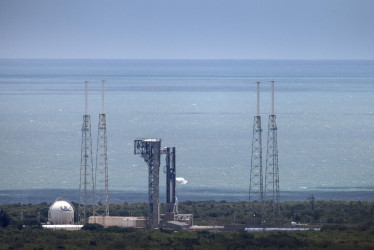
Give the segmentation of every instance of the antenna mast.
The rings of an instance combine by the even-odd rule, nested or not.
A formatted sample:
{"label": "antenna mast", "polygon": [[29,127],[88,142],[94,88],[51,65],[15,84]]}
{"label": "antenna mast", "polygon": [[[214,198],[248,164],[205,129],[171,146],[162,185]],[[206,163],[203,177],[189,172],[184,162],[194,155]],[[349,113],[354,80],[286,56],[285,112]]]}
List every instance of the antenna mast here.
{"label": "antenna mast", "polygon": [[271,83],[271,87],[272,101],[272,106],[270,107],[272,107],[271,111],[271,115],[274,115],[274,81],[271,81],[272,85]]}
{"label": "antenna mast", "polygon": [[85,115],[88,115],[88,81],[85,81]]}
{"label": "antenna mast", "polygon": [[105,80],[102,80],[102,114],[105,114],[104,109],[104,86]]}
{"label": "antenna mast", "polygon": [[257,82],[257,117],[261,116],[260,115],[260,111],[259,109],[260,103],[260,91],[259,93],[260,89],[260,82]]}

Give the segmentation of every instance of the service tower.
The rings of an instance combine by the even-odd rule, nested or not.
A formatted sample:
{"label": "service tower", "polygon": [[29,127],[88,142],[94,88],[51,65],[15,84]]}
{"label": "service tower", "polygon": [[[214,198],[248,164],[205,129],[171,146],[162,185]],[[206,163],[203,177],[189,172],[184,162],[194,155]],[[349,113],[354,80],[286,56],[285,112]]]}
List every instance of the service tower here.
{"label": "service tower", "polygon": [[153,229],[159,227],[160,218],[159,199],[159,172],[160,166],[161,144],[161,139],[138,139],[134,141],[134,155],[140,155],[148,165],[148,187],[149,199],[148,222],[148,228]]}

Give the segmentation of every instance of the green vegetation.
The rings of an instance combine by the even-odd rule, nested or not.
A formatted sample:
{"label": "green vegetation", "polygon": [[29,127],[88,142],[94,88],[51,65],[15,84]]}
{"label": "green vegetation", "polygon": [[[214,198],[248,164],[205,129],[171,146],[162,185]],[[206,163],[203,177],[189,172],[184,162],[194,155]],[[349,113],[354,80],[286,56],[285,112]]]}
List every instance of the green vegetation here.
{"label": "green vegetation", "polygon": [[70,231],[60,231],[44,230],[39,228],[35,229],[28,227],[21,230],[10,227],[0,229],[0,249],[15,249],[19,248],[30,249],[132,249],[240,249],[276,249],[281,248],[288,249],[292,248],[303,249],[314,249],[318,248],[339,249],[374,249],[374,229],[361,230],[352,228],[344,230],[329,229],[323,232],[313,231],[274,232],[256,233],[235,232],[227,233],[193,232],[175,232],[168,230],[140,230],[116,228],[111,227],[107,229],[99,228],[92,230]]}
{"label": "green vegetation", "polygon": [[10,223],[10,218],[6,211],[5,211],[1,209],[0,214],[0,226],[3,227],[7,227]]}
{"label": "green vegetation", "polygon": [[[281,205],[281,225],[289,226],[291,221],[295,221],[305,224],[325,225],[326,224],[346,224],[351,226],[368,225],[373,225],[374,219],[374,202],[369,202],[321,201],[313,201],[311,202],[283,202]],[[220,201],[222,202],[211,201],[195,202],[187,201],[180,203],[179,208],[180,213],[190,213],[194,214],[194,222],[197,224],[211,225],[216,224],[229,224],[236,223],[240,224],[253,225],[253,215],[254,211],[259,211],[260,204],[255,202],[251,204],[247,202],[232,202]],[[254,223],[258,225],[259,222]]]}
{"label": "green vegetation", "polygon": [[[303,223],[319,225],[334,224],[344,224],[350,226],[369,225],[373,225],[374,219],[374,202],[359,201],[355,202],[337,201],[312,201],[306,202],[282,202],[281,207],[281,225],[288,225],[292,221]],[[253,225],[253,217],[254,211],[258,211],[260,204],[255,202],[250,204],[248,202],[204,201],[193,202],[191,201],[179,202],[179,213],[192,213],[194,216],[194,223],[201,225],[220,225],[236,223],[239,224]],[[11,225],[17,225],[22,222],[25,225],[38,225],[38,215],[42,223],[47,221],[48,215],[49,204],[45,203],[34,205],[30,204],[20,205],[22,204],[0,205],[0,209],[9,217]],[[146,216],[148,209],[147,203],[136,203],[132,204],[125,203],[121,204],[110,204],[110,214],[113,216]],[[164,203],[161,207],[161,211],[164,211]],[[76,208],[77,204],[73,203]],[[0,222],[2,217],[0,215]]]}
{"label": "green vegetation", "polygon": [[[57,231],[41,229],[39,225],[39,218],[42,223],[47,221],[49,204],[27,205],[16,204],[0,206],[0,249],[15,249],[19,248],[32,249],[78,249],[82,248],[93,249],[208,249],[276,249],[281,248],[314,249],[318,248],[339,249],[374,249],[374,228],[372,228],[374,215],[374,202],[315,201],[310,199],[308,202],[285,202],[281,204],[282,223],[287,226],[292,221],[297,221],[301,223],[320,225],[321,221],[323,225],[320,231],[302,231],[249,233],[241,232],[220,233],[202,232],[175,232],[167,229],[153,230],[138,230],[130,228],[110,227],[105,229],[101,226],[96,224],[87,225],[80,231]],[[259,204],[244,202],[209,201],[199,202],[186,201],[179,204],[179,213],[194,213],[194,224],[217,225],[237,223],[249,225],[253,223],[253,212]],[[111,215],[126,216],[145,216],[147,211],[147,204],[143,203],[125,204],[110,204]]]}

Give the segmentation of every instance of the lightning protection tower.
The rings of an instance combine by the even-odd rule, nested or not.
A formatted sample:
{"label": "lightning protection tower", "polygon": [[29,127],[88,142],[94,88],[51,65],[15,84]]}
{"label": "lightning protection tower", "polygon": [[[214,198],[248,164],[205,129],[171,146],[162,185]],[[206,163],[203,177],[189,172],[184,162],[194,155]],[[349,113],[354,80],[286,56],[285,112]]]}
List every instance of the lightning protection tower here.
{"label": "lightning protection tower", "polygon": [[159,172],[160,166],[161,144],[161,139],[139,139],[134,141],[134,155],[140,155],[148,165],[148,187],[149,199],[148,222],[148,228],[153,229],[158,227],[160,214],[159,211]]}
{"label": "lightning protection tower", "polygon": [[89,204],[93,204],[94,198],[94,177],[93,172],[92,149],[91,126],[90,116],[88,114],[87,94],[88,90],[88,83],[86,80],[85,85],[85,114],[83,117],[82,132],[81,155],[80,178],[79,192],[79,196],[78,219],[79,223],[86,224],[89,215],[87,207]]}
{"label": "lightning protection tower", "polygon": [[[259,94],[260,82],[257,82],[257,114],[254,118],[253,131],[252,143],[251,162],[250,176],[249,197],[249,202],[258,201],[259,204],[254,203],[250,205],[252,206],[251,211],[253,218],[259,219],[262,224],[263,206],[263,180],[262,157],[262,139],[261,135],[262,131],[261,126],[261,118],[259,110],[260,97]],[[258,222],[254,221],[254,225]]]}
{"label": "lightning protection tower", "polygon": [[109,209],[108,186],[108,168],[107,145],[106,120],[106,116],[104,108],[104,85],[105,81],[102,79],[102,112],[99,116],[98,128],[97,143],[96,159],[95,178],[95,198],[94,215],[103,216],[109,216]]}
{"label": "lightning protection tower", "polygon": [[266,158],[265,181],[264,199],[265,205],[265,216],[267,217],[267,221],[275,223],[275,219],[279,218],[280,212],[280,205],[279,182],[278,154],[277,139],[277,131],[276,116],[274,113],[274,81],[272,81],[271,88],[272,98],[271,115],[269,116],[268,129],[267,147]]}

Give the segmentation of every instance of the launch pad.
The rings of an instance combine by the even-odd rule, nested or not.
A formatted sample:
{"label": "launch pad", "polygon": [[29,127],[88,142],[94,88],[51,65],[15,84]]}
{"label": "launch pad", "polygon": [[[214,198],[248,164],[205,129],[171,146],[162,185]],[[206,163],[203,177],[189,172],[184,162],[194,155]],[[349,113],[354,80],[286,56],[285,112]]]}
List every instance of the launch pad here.
{"label": "launch pad", "polygon": [[148,215],[148,228],[158,228],[160,223],[159,188],[159,174],[161,154],[166,154],[166,211],[165,218],[173,222],[176,210],[175,206],[176,198],[176,160],[175,147],[167,147],[161,150],[161,139],[138,139],[134,141],[134,155],[140,155],[148,165],[148,200],[149,204]]}

